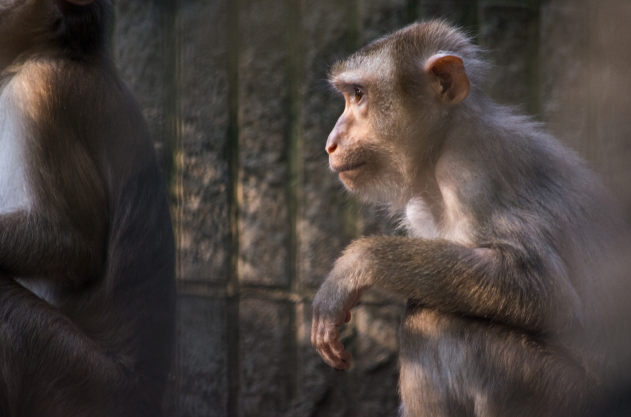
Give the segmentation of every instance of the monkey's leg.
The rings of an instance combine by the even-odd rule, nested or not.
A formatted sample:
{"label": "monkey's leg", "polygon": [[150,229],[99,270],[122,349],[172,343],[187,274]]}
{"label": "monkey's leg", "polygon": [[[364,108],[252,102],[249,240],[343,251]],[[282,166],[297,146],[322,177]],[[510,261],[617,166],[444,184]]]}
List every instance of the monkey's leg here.
{"label": "monkey's leg", "polygon": [[16,282],[13,278],[0,273],[0,414],[7,417],[78,417],[143,416],[142,412],[133,409],[130,405],[138,400],[134,398],[136,382],[132,365],[126,363],[120,358],[106,351],[82,332],[78,327],[52,307]]}
{"label": "monkey's leg", "polygon": [[404,417],[446,417],[457,416],[500,417],[574,417],[586,414],[584,399],[595,392],[595,382],[588,377],[580,366],[564,354],[522,332],[476,319],[450,315],[416,306],[408,306],[401,330],[400,351],[400,386]]}

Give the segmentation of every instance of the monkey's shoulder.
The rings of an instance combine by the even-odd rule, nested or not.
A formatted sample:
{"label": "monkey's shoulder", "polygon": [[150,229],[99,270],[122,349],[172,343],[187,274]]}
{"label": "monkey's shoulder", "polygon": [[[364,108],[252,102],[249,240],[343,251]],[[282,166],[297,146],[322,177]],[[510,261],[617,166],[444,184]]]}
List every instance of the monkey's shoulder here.
{"label": "monkey's shoulder", "polygon": [[72,140],[82,142],[88,147],[104,146],[119,154],[134,156],[147,153],[151,145],[148,130],[139,104],[120,78],[114,65],[105,58],[98,61],[75,61],[62,57],[35,57],[23,63],[14,70],[2,91],[18,117],[25,117],[32,121],[33,126],[32,133],[37,141],[46,137],[55,141]]}
{"label": "monkey's shoulder", "polygon": [[[50,112],[58,110],[65,114],[75,111],[78,116],[90,112],[91,119],[98,118],[101,114],[107,116],[121,107],[122,101],[127,106],[137,107],[135,100],[119,77],[116,69],[112,63],[105,58],[92,61],[75,61],[64,57],[48,56],[37,56],[27,60],[11,70],[7,77],[5,88],[15,98],[29,106],[45,106]],[[101,113],[94,112],[101,109]]]}

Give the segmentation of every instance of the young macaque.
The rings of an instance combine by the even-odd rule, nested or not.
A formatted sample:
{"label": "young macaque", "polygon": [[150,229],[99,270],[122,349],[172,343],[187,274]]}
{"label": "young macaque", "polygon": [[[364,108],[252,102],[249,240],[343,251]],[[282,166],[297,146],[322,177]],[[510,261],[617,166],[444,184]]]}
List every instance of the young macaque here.
{"label": "young macaque", "polygon": [[337,261],[313,301],[312,342],[326,362],[340,371],[351,367],[351,355],[339,340],[338,327],[350,320],[351,310],[365,290],[375,286],[400,293],[409,299],[400,332],[400,390],[404,417],[479,416],[569,417],[597,415],[629,386],[631,344],[628,308],[629,300],[628,270],[618,253],[628,250],[628,229],[611,198],[581,159],[529,119],[493,102],[482,90],[487,66],[479,57],[479,51],[461,32],[440,21],[414,24],[374,42],[332,67],[330,82],[343,96],[347,105],[325,144],[331,166],[347,189],[366,200],[387,203],[392,213],[400,213],[409,237],[371,237],[355,240]]}
{"label": "young macaque", "polygon": [[114,417],[160,416],[173,345],[175,293],[174,268],[174,241],[163,181],[139,106],[120,79],[108,55],[107,36],[112,8],[109,0],[0,0],[0,415],[10,417]]}

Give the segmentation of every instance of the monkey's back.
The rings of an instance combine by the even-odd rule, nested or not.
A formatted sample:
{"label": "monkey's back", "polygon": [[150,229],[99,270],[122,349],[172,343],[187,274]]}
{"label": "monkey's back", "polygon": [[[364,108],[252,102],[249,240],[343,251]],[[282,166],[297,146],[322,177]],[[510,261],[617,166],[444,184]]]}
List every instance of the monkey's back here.
{"label": "monkey's back", "polygon": [[[497,400],[515,407],[492,411],[490,415],[575,415],[586,410],[578,398],[586,398],[603,387],[609,389],[627,381],[631,355],[627,347],[631,340],[630,313],[627,298],[630,291],[627,254],[631,244],[629,229],[614,199],[580,157],[527,118],[515,115],[508,109],[489,103],[488,114],[498,114],[497,124],[487,123],[478,130],[458,131],[446,141],[450,161],[438,168],[448,172],[449,184],[457,198],[467,210],[464,214],[474,232],[470,246],[479,247],[501,243],[534,254],[546,254],[549,263],[546,267],[562,287],[553,287],[560,294],[559,305],[549,305],[549,320],[540,331],[534,332],[478,317],[463,317],[408,305],[401,338],[427,343],[422,349],[424,375],[433,375],[435,386],[459,380],[439,377],[443,375],[462,374],[467,384],[454,389],[436,389],[441,393],[462,394],[476,384],[487,386],[492,398],[493,386],[515,384],[510,391],[516,398]],[[528,297],[527,289],[532,285],[547,286],[550,282],[534,282],[514,283],[524,297]],[[539,402],[524,401],[524,405],[541,406],[541,411],[520,407],[520,396],[542,398]],[[477,370],[494,368],[492,381],[469,374]],[[532,268],[540,268],[537,258],[531,258]],[[505,300],[507,308],[519,300]],[[406,333],[424,336],[418,338],[406,337]],[[403,358],[413,350],[402,349]],[[558,402],[559,392],[566,401]],[[470,365],[481,362],[485,365]]]}

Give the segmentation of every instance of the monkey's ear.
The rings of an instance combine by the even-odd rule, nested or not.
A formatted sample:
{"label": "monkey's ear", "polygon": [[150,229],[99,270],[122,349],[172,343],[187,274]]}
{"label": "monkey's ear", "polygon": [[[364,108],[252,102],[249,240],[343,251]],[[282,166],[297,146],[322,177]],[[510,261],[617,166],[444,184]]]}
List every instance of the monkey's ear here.
{"label": "monkey's ear", "polygon": [[430,77],[431,87],[438,99],[445,104],[456,104],[461,102],[467,97],[470,90],[470,83],[466,73],[463,60],[457,56],[445,54],[436,54],[429,58],[425,66],[425,71]]}
{"label": "monkey's ear", "polygon": [[77,5],[82,6],[90,4],[96,0],[65,0],[69,3]]}

